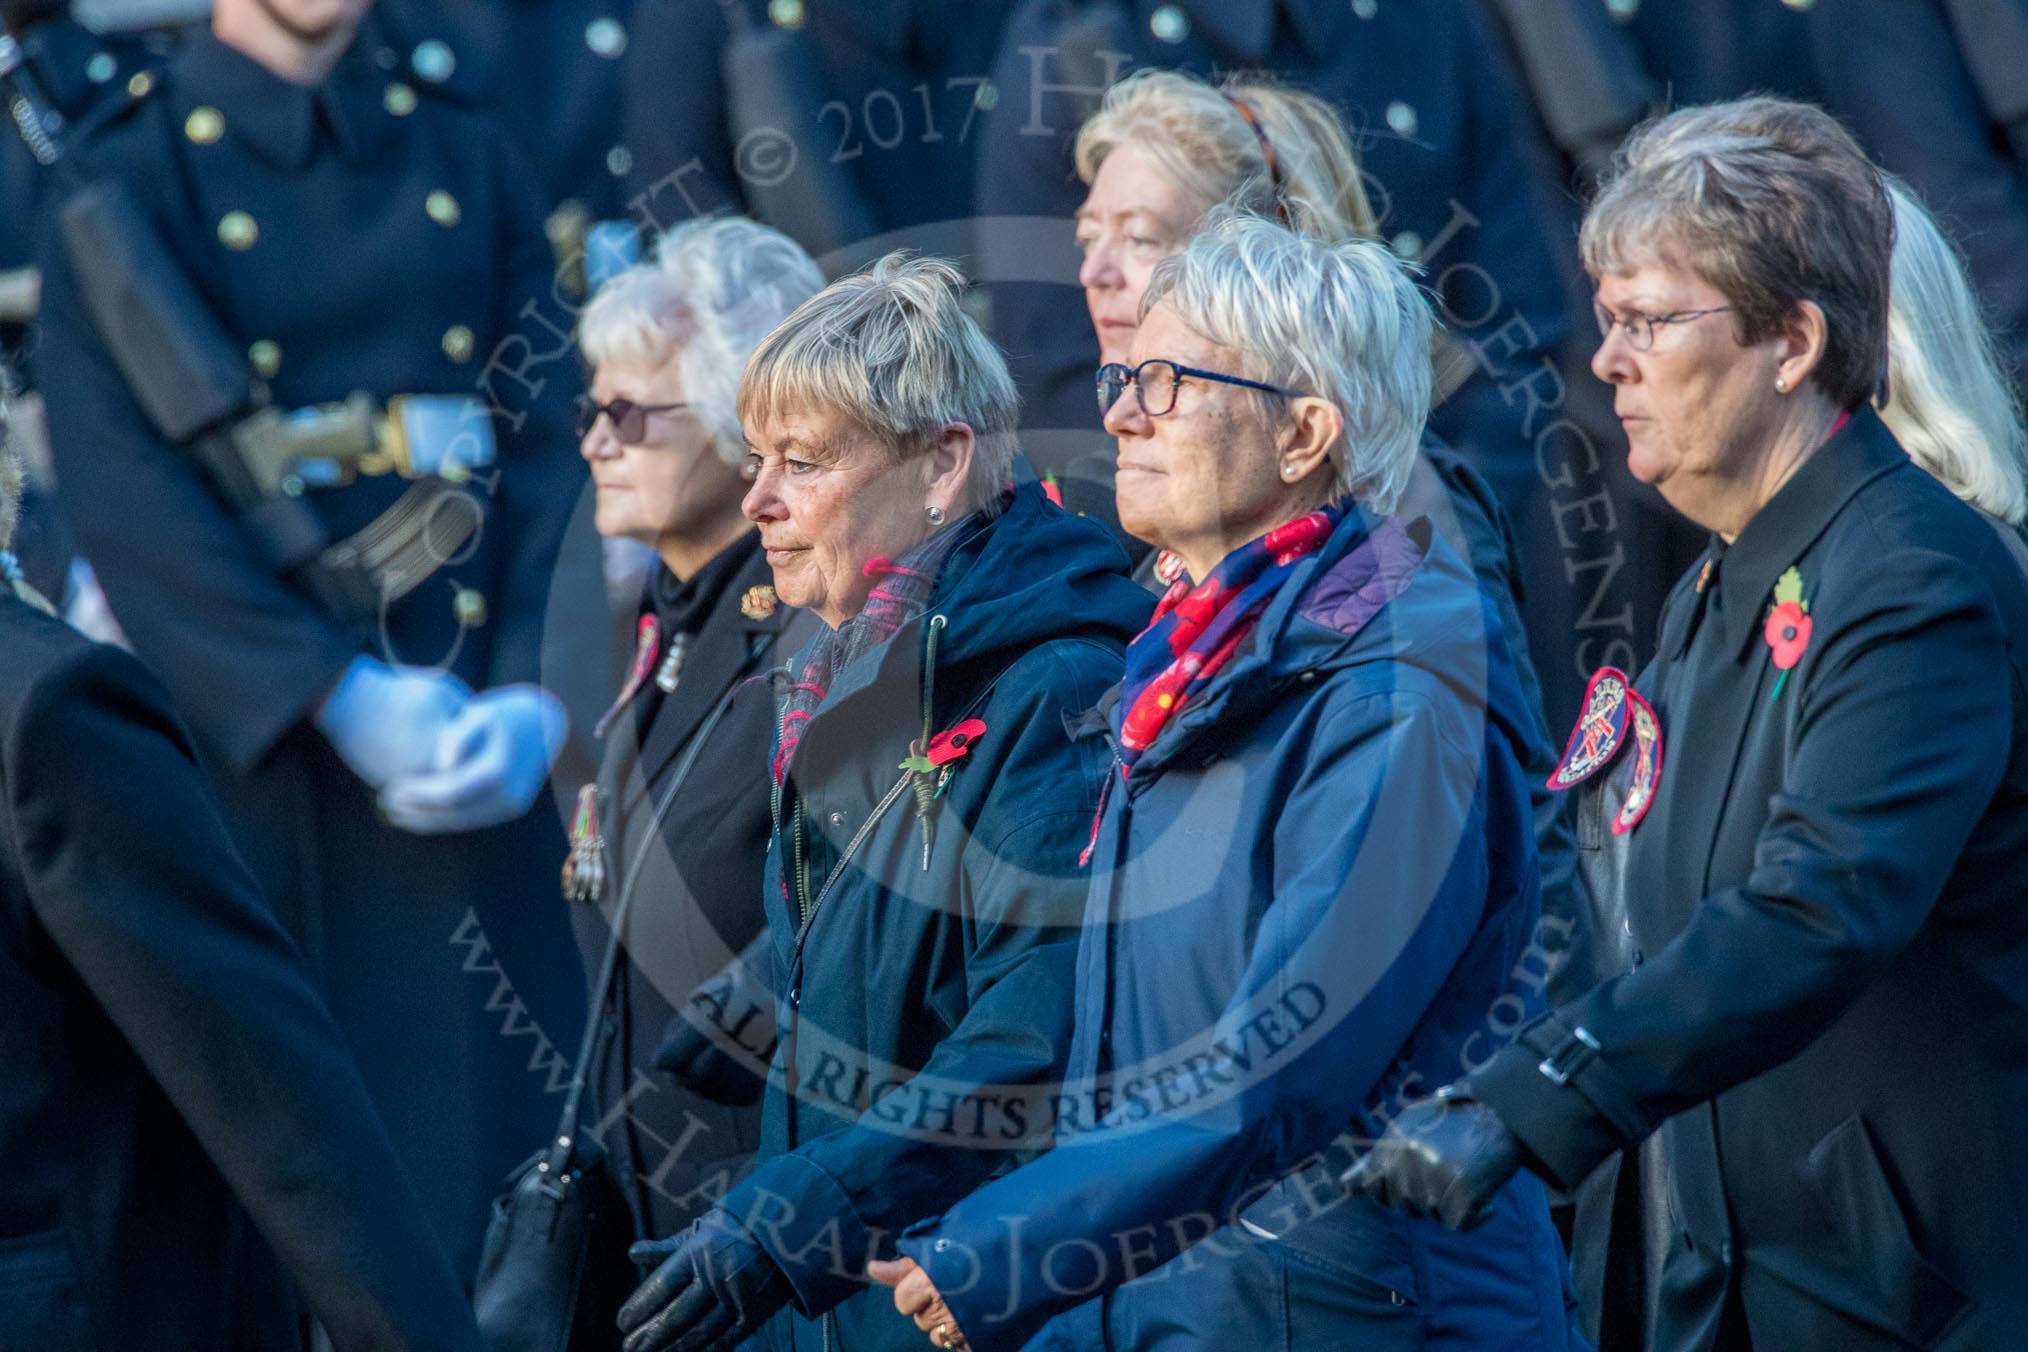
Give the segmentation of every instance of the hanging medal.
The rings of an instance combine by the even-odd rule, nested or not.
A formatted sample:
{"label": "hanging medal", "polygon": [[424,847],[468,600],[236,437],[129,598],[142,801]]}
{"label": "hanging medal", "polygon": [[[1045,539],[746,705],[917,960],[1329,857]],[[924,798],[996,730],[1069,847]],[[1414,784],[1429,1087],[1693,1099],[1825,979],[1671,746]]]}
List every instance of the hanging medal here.
{"label": "hanging medal", "polygon": [[678,687],[691,638],[688,633],[678,633],[672,637],[668,650],[655,676],[655,684],[664,694],[673,694]]}
{"label": "hanging medal", "polygon": [[593,733],[595,737],[603,737],[613,721],[638,692],[653,670],[659,646],[660,633],[659,624],[653,614],[642,615],[638,624],[636,649],[627,678],[616,699],[594,726]]}
{"label": "hanging medal", "polygon": [[602,899],[605,888],[605,841],[600,827],[596,784],[585,784],[580,789],[570,834],[570,850],[562,869],[562,891],[566,900],[594,904]]}

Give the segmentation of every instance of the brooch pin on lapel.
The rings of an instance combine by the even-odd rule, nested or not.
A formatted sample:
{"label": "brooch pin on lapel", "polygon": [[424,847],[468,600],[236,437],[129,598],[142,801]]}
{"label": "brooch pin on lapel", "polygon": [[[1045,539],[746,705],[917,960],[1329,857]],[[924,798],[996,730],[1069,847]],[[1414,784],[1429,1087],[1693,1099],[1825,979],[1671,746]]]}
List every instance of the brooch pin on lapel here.
{"label": "brooch pin on lapel", "polygon": [[1762,634],[1770,649],[1774,665],[1781,673],[1771,693],[1770,702],[1778,698],[1784,688],[1788,674],[1800,660],[1808,646],[1812,626],[1808,603],[1803,598],[1803,581],[1797,569],[1791,566],[1780,577],[1774,590],[1774,599]]}

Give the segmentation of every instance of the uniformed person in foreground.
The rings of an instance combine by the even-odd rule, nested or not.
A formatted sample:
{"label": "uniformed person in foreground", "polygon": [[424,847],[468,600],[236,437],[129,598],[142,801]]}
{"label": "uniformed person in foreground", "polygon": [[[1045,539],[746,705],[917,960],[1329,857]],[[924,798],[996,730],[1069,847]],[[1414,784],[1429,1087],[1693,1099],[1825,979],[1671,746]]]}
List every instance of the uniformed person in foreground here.
{"label": "uniformed person in foreground", "polygon": [[2028,1060],[2028,915],[2020,905],[2028,828],[2028,587],[2001,530],[1908,459],[1870,405],[1885,387],[1892,213],[1880,176],[1836,122],[1806,105],[1761,99],[1680,111],[1636,134],[1583,229],[1603,340],[1594,361],[1629,429],[1632,471],[1713,536],[1705,557],[1676,587],[1665,613],[1659,654],[1637,678],[1600,671],[1555,782],[1605,781],[1617,801],[1601,844],[1624,841],[1623,903],[1634,968],[1536,1021],[1484,1069],[1404,1113],[1347,1179],[1359,1193],[1468,1227],[1517,1168],[1573,1188],[1605,1160],[1661,1130],[1672,1214],[1650,1348],[1988,1348],[2017,1345],[2028,1307],[2019,1198],[2028,1192]]}
{"label": "uniformed person in foreground", "polygon": [[81,638],[20,583],[6,550],[19,502],[19,464],[0,448],[0,663],[0,1000],[8,1032],[0,1041],[0,1144],[11,1169],[0,1217],[0,1348],[283,1349],[302,1346],[305,1305],[341,1352],[482,1352],[463,1293],[338,1029],[229,839],[166,690],[130,655]]}
{"label": "uniformed person in foreground", "polygon": [[583,480],[567,421],[577,382],[567,323],[539,309],[553,271],[531,182],[501,136],[374,64],[371,41],[353,41],[367,0],[219,0],[210,29],[194,31],[158,80],[135,79],[126,102],[75,151],[87,176],[120,186],[267,400],[201,444],[172,441],[158,421],[162,390],[132,367],[133,338],[93,285],[115,260],[73,254],[61,229],[44,237],[45,315],[39,365],[62,500],[121,624],[188,718],[239,848],[308,958],[424,1197],[425,1213],[461,1271],[474,1262],[491,1194],[554,1117],[544,1104],[581,1025],[583,984],[554,880],[565,851],[558,810],[539,799],[563,721],[555,701],[534,685],[558,542]]}

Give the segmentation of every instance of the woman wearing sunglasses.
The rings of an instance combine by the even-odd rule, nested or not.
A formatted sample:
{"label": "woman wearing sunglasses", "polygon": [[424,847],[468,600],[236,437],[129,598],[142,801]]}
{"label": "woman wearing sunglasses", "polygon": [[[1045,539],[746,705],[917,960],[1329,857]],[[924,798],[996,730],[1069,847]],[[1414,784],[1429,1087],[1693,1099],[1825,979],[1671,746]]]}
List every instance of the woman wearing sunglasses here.
{"label": "woman wearing sunglasses", "polygon": [[[765,751],[771,727],[768,691],[744,683],[794,649],[783,628],[794,613],[778,605],[757,534],[741,514],[743,445],[733,400],[747,354],[773,326],[823,285],[816,264],[784,235],[745,219],[723,218],[687,223],[665,234],[654,258],[609,279],[585,310],[579,338],[593,376],[580,412],[581,447],[595,486],[598,531],[644,543],[660,557],[641,599],[628,675],[598,729],[604,743],[600,777],[579,795],[564,881],[586,966],[596,985],[617,921],[625,956],[613,964],[610,1032],[595,1048],[583,1122],[609,1124],[598,1133],[644,1237],[678,1230],[735,1177],[756,1145],[755,1101],[772,1031],[771,1000],[740,961],[727,962],[761,931],[760,873],[769,820]],[[654,1071],[674,1073],[677,1093]]]}

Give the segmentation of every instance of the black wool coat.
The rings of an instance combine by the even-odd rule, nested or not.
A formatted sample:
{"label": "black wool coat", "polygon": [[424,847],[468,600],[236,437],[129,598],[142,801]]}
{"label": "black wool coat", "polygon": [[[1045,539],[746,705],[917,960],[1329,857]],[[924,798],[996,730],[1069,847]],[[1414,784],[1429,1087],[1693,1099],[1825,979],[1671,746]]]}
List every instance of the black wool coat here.
{"label": "black wool coat", "polygon": [[[1475,1082],[1554,1180],[1571,1187],[1612,1154],[1661,1129],[1670,1218],[1649,1346],[1661,1349],[2015,1347],[2028,1316],[2028,1235],[2019,1222],[2028,1179],[2028,906],[2028,583],[2003,535],[1909,460],[1873,412],[1863,409],[1796,472],[1728,547],[1718,543],[1675,591],[1665,612],[1660,653],[1636,682],[1662,723],[1662,767],[1653,807],[1625,838],[1623,923],[1634,967],[1533,1024]],[[1785,601],[1805,606],[1806,630],[1776,613]]]}
{"label": "black wool coat", "polygon": [[283,1352],[303,1346],[302,1297],[340,1349],[479,1351],[482,1345],[449,1260],[431,1231],[337,1026],[309,982],[300,957],[233,851],[167,693],[135,660],[0,595],[0,1137],[10,1179],[0,1191],[0,1348],[41,1352],[180,1351]]}

